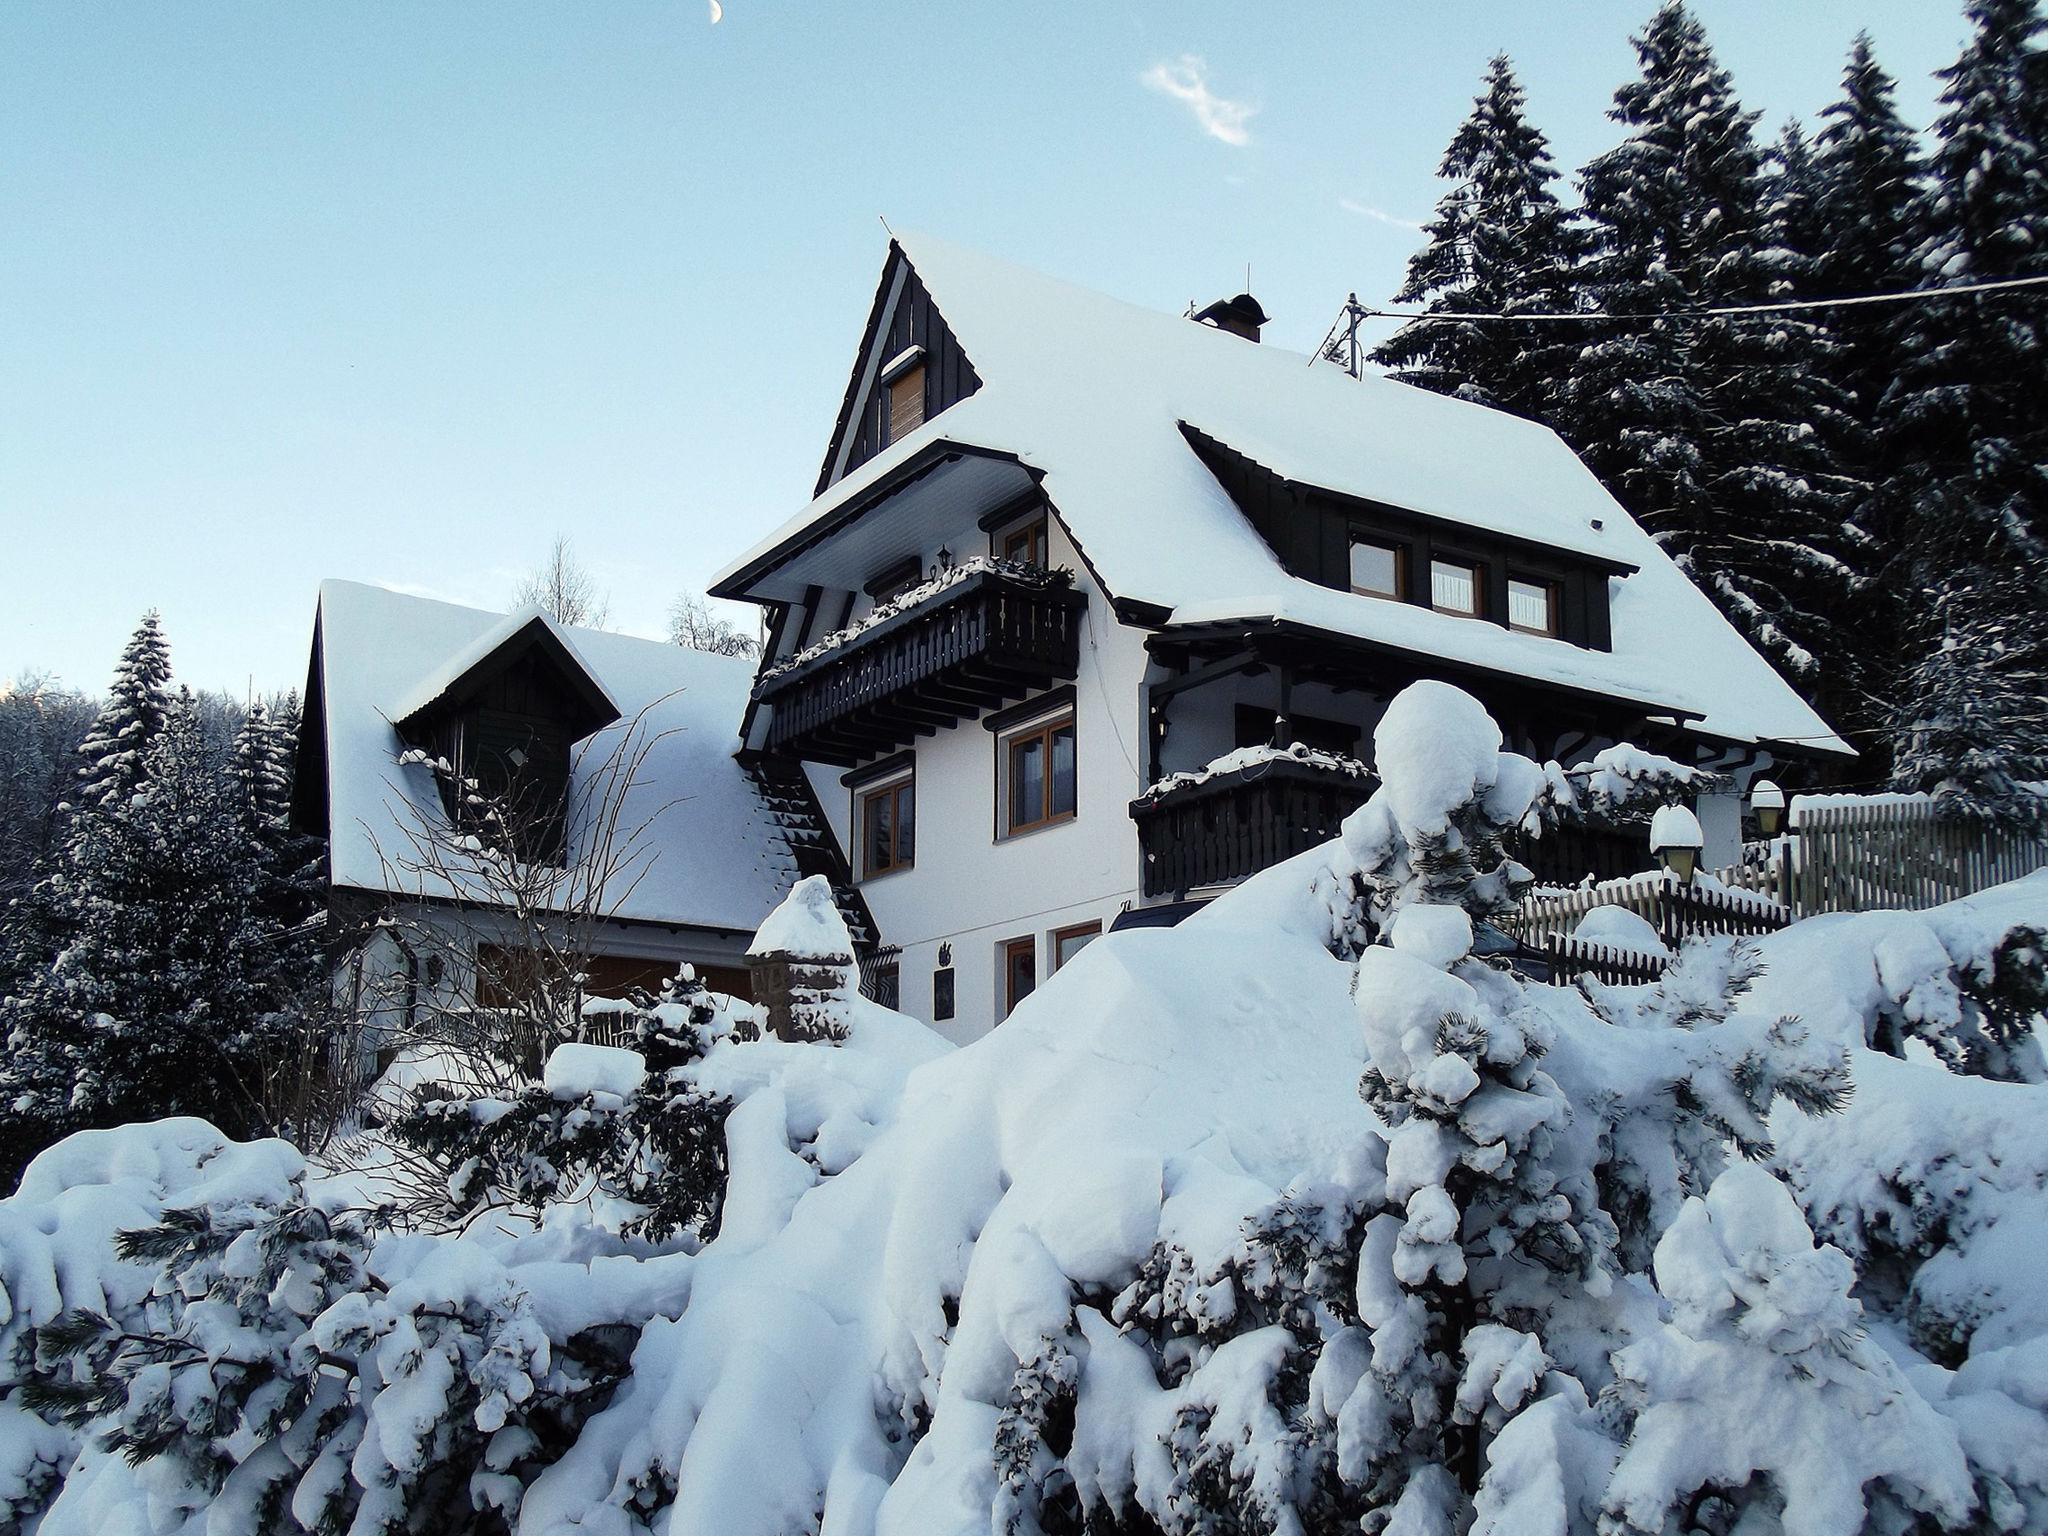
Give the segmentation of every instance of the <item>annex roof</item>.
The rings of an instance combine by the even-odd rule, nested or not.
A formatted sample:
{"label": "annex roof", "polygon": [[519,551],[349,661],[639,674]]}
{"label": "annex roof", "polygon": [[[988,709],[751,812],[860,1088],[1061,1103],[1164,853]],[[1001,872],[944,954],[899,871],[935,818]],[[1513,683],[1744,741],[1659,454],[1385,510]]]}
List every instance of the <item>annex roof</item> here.
{"label": "annex roof", "polygon": [[333,884],[340,887],[440,899],[487,899],[489,891],[447,877],[422,871],[411,839],[448,828],[430,766],[406,762],[396,723],[441,700],[481,663],[539,621],[581,667],[618,717],[579,743],[572,768],[570,849],[587,851],[603,833],[592,808],[608,799],[607,784],[630,779],[616,795],[618,835],[636,839],[595,909],[622,920],[752,932],[786,893],[797,874],[782,833],[734,755],[753,664],[617,634],[563,626],[530,612],[508,616],[332,579],[320,585],[313,675],[319,715],[307,725],[321,733]]}
{"label": "annex roof", "polygon": [[[1359,380],[1306,356],[1134,305],[930,237],[905,233],[893,245],[916,272],[982,381],[976,391],[831,485],[798,515],[720,573],[713,588],[738,594],[924,450],[943,439],[1013,456],[1032,473],[1113,598],[1165,610],[1174,624],[1290,619],[1369,640],[1433,649],[1468,665],[1677,706],[1706,734],[1737,741],[1775,741],[1827,752],[1850,749],[1714,608],[1554,433],[1537,423],[1376,377]],[[1191,447],[1184,427],[1222,443],[1288,479],[1637,570],[1612,579],[1612,651],[1598,651],[1326,588],[1288,572]]]}

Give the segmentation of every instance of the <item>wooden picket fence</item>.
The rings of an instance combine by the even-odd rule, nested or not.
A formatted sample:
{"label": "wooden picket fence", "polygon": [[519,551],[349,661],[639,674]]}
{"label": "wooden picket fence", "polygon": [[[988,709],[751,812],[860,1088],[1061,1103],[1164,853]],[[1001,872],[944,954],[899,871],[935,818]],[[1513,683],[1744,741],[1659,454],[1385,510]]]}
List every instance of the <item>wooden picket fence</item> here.
{"label": "wooden picket fence", "polygon": [[1926,909],[2021,877],[2048,866],[2048,842],[1982,819],[1940,815],[1928,800],[1802,803],[1795,799],[1790,820],[1795,835],[1783,841],[1789,855],[1773,860],[1777,901],[1800,917],[1829,912]]}
{"label": "wooden picket fence", "polygon": [[1791,914],[1770,896],[1743,889],[1683,885],[1663,870],[1593,887],[1533,893],[1525,899],[1516,926],[1518,936],[1534,946],[1569,937],[1582,918],[1596,909],[1620,907],[1646,919],[1666,944],[1674,948],[1683,938],[1698,934],[1760,934],[1775,931],[1793,921]]}
{"label": "wooden picket fence", "polygon": [[1940,815],[1930,801],[1881,798],[1864,801],[1794,801],[1790,835],[1752,847],[1745,862],[1714,872],[1708,885],[1681,885],[1662,871],[1597,886],[1531,894],[1514,924],[1518,938],[1549,955],[1561,977],[1589,973],[1616,985],[1654,980],[1665,964],[1649,956],[1571,937],[1580,920],[1595,909],[1618,906],[1644,917],[1673,951],[1688,937],[1711,934],[1764,934],[1817,914],[1879,910],[1922,910],[2048,868],[2048,842],[1984,821]]}

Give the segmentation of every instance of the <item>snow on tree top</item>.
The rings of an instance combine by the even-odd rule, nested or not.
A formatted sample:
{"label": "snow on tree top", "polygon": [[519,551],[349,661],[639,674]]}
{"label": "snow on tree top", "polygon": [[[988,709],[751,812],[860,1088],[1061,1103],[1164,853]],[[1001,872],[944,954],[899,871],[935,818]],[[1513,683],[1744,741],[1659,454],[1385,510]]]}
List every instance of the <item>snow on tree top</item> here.
{"label": "snow on tree top", "polygon": [[624,1099],[636,1093],[646,1076],[646,1063],[639,1051],[581,1042],[566,1042],[555,1047],[548,1057],[543,1070],[543,1085],[553,1097],[566,1100],[603,1092]]}
{"label": "snow on tree top", "polygon": [[[1817,750],[1849,750],[1680,572],[1556,435],[1539,424],[1380,378],[1358,380],[1292,352],[1136,306],[922,235],[901,235],[897,241],[975,366],[983,386],[853,470],[717,576],[714,589],[739,580],[782,541],[826,525],[913,457],[940,442],[959,442],[1015,456],[1033,475],[1110,594],[1168,608],[1176,625],[1281,618],[1438,658],[1688,712],[1708,731],[1730,740],[1794,739]],[[1290,574],[1189,446],[1185,424],[1293,480],[1637,569],[1612,583],[1612,650],[1601,651],[1323,587]]]}
{"label": "snow on tree top", "polygon": [[1424,680],[1406,687],[1390,704],[1374,731],[1375,760],[1389,804],[1403,829],[1423,833],[1441,833],[1447,826],[1450,812],[1496,782],[1502,737],[1498,726],[1474,698],[1449,684]]}

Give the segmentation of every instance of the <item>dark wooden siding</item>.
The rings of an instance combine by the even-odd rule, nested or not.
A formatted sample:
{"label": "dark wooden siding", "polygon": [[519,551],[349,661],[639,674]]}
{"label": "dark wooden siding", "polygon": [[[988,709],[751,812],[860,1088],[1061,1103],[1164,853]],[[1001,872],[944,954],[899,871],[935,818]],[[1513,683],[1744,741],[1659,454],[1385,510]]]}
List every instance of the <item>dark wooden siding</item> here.
{"label": "dark wooden siding", "polygon": [[[981,381],[915,271],[906,265],[904,288],[893,310],[876,318],[883,330],[878,347],[872,334],[865,339],[855,365],[854,392],[858,392],[860,377],[871,354],[880,368],[914,345],[924,347],[925,421],[978,390]],[[831,477],[830,466],[836,463],[843,439],[851,442],[845,469],[849,472],[887,447],[888,391],[875,380],[865,399],[849,402],[857,413],[835,436],[828,456],[827,483]]]}
{"label": "dark wooden siding", "polygon": [[1454,528],[1400,509],[1291,485],[1277,474],[1197,432],[1188,431],[1189,442],[1291,573],[1339,590],[1350,590],[1350,544],[1354,537],[1385,543],[1400,551],[1407,602],[1429,605],[1431,560],[1441,557],[1479,564],[1484,570],[1483,618],[1503,626],[1507,623],[1507,589],[1510,576],[1547,580],[1556,586],[1559,604],[1559,638],[1590,649],[1611,649],[1608,572],[1568,554],[1469,528]]}

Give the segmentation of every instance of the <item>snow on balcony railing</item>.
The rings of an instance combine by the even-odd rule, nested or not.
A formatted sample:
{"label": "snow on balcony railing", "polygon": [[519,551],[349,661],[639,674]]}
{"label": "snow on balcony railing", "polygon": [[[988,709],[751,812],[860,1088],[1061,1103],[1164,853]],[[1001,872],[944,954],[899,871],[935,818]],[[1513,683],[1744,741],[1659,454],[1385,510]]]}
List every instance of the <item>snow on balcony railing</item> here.
{"label": "snow on balcony railing", "polygon": [[987,556],[973,556],[943,570],[872,609],[860,619],[821,638],[817,642],[763,670],[758,681],[764,683],[787,674],[858,639],[863,634],[904,613],[933,601],[975,575],[996,574],[1027,586],[1048,590],[1070,586],[1074,575],[1068,568],[1049,569]]}
{"label": "snow on balcony railing", "polygon": [[1372,779],[1372,769],[1368,764],[1356,758],[1295,743],[1285,747],[1262,745],[1239,748],[1210,761],[1199,769],[1170,774],[1147,787],[1138,798],[1153,801],[1174,792],[1189,789],[1228,774],[1254,775],[1254,771],[1279,763],[1291,763],[1362,781]]}

